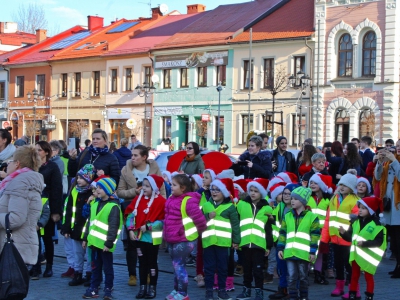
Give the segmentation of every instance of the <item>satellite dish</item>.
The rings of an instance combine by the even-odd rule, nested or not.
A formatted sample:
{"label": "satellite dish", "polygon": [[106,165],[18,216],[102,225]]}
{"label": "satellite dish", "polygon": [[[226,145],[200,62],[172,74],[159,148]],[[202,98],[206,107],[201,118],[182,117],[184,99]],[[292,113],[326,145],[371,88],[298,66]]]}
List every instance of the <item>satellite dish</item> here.
{"label": "satellite dish", "polygon": [[130,129],[135,129],[137,125],[137,121],[134,119],[128,119],[126,122],[126,126]]}
{"label": "satellite dish", "polygon": [[168,6],[165,4],[161,4],[159,7],[160,12],[164,15],[168,10]]}
{"label": "satellite dish", "polygon": [[159,76],[156,74],[154,74],[151,78],[152,82],[154,83],[158,83],[159,81]]}

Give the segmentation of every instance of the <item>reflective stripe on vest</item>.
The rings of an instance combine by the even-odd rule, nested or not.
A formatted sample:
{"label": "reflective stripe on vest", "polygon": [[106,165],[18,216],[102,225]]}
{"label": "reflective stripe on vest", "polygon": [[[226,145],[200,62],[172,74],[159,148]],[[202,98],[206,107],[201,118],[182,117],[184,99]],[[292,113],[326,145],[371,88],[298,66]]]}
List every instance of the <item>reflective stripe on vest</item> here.
{"label": "reflective stripe on vest", "polygon": [[[365,225],[363,229],[360,232],[360,223],[357,219],[353,224],[353,229],[352,244],[350,250],[350,257],[349,259],[350,263],[355,260],[362,270],[373,275],[375,273],[378,266],[383,256],[386,249],[386,228],[380,225],[376,225],[376,223],[372,221]],[[382,230],[384,235],[383,242],[380,247],[366,248],[368,247],[358,247],[356,242],[363,241],[374,240],[376,237]]]}
{"label": "reflective stripe on vest", "polygon": [[[71,192],[70,196],[72,196],[72,206],[71,211],[72,209],[71,224],[71,229],[73,229],[75,224],[76,210],[76,205],[78,194],[78,192],[76,188],[74,187]],[[66,210],[69,197],[68,196],[65,200],[63,218],[63,223],[65,223]]]}
{"label": "reflective stripe on vest", "polygon": [[[46,203],[47,203],[48,199],[49,198],[41,198],[42,202],[42,214],[43,212],[43,208]],[[43,236],[44,234],[44,227],[40,228],[40,235]]]}
{"label": "reflective stripe on vest", "polygon": [[[91,208],[90,216],[90,220],[89,233],[87,238],[88,242],[88,246],[92,245],[100,249],[104,249],[104,244],[107,240],[108,229],[109,227],[108,222],[108,218],[113,207],[116,206],[120,209],[116,203],[106,203],[100,211],[100,212],[96,214],[98,206],[100,202],[95,202]],[[114,252],[116,243],[118,239],[122,226],[122,215],[120,210],[120,222],[119,229],[113,246],[110,250],[110,252]]]}
{"label": "reflective stripe on vest", "polygon": [[287,227],[286,244],[284,252],[284,257],[285,259],[293,257],[299,258],[303,260],[309,261],[311,237],[310,234],[311,226],[315,219],[319,217],[311,212],[309,210],[301,220],[296,232],[296,221],[292,213],[288,213],[285,215],[285,219]]}
{"label": "reflective stripe on vest", "polygon": [[153,245],[160,245],[162,242],[162,232],[163,234],[162,230],[160,231],[156,230],[152,230],[151,234]]}
{"label": "reflective stripe on vest", "polygon": [[187,214],[186,209],[186,205],[189,198],[190,200],[190,196],[186,196],[183,200],[181,206],[181,208],[182,220],[185,232],[186,239],[189,241],[192,241],[198,238],[198,234],[197,229],[193,221]]}
{"label": "reflective stripe on vest", "polygon": [[323,228],[324,226],[325,221],[326,217],[326,213],[329,206],[330,200],[328,199],[321,199],[317,206],[314,208],[312,208],[312,212],[318,216],[320,225],[320,228]]}
{"label": "reflective stripe on vest", "polygon": [[277,242],[279,235],[280,227],[281,229],[280,217],[284,217],[279,215],[281,211],[283,215],[283,213],[285,208],[285,204],[282,202],[281,202],[274,208],[272,213],[275,218],[275,224],[273,224],[271,225],[272,229],[273,239],[274,242]]}
{"label": "reflective stripe on vest", "polygon": [[204,248],[214,245],[222,247],[231,247],[232,243],[232,230],[230,220],[223,217],[221,215],[224,211],[233,205],[232,203],[220,204],[216,209],[213,204],[208,202],[203,205],[203,213],[207,214],[215,210],[216,216],[207,222],[207,228],[202,234],[202,243]]}
{"label": "reflective stripe on vest", "polygon": [[252,243],[265,250],[267,248],[265,236],[265,225],[268,220],[268,215],[272,215],[272,209],[269,205],[263,206],[254,216],[253,210],[250,203],[240,200],[237,207],[240,218],[240,224],[241,238],[240,247],[250,244],[250,248]]}
{"label": "reflective stripe on vest", "polygon": [[346,230],[348,230],[350,223],[350,215],[352,210],[356,204],[359,197],[355,195],[351,194],[345,198],[339,206],[338,199],[339,195],[335,195],[331,200],[329,206],[330,211],[329,222],[329,232],[330,236],[337,236],[341,238],[339,231],[339,227],[342,226]]}

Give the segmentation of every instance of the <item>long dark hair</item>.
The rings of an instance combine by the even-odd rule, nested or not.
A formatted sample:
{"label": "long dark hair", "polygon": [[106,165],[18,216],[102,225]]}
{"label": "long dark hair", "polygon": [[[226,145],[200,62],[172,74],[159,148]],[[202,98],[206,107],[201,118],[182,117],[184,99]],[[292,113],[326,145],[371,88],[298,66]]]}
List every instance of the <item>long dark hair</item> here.
{"label": "long dark hair", "polygon": [[6,147],[11,143],[12,139],[12,137],[8,129],[0,129],[0,136],[2,139],[6,139],[6,143],[5,147]]}
{"label": "long dark hair", "polygon": [[347,153],[344,157],[345,160],[348,166],[351,167],[361,166],[362,164],[362,160],[357,148],[353,143],[350,142],[346,144],[347,149]]}
{"label": "long dark hair", "polygon": [[51,159],[52,153],[52,149],[50,145],[47,141],[39,141],[34,145],[39,145],[42,149],[43,151],[47,153],[46,156],[46,161],[49,161],[50,157]]}
{"label": "long dark hair", "polygon": [[338,141],[334,141],[331,146],[331,152],[337,157],[343,157],[343,145]]}
{"label": "long dark hair", "polygon": [[317,153],[316,148],[314,146],[310,145],[304,145],[304,148],[302,158],[302,162],[305,163],[311,163],[312,161],[311,159],[314,154]]}
{"label": "long dark hair", "polygon": [[185,174],[178,174],[180,175],[175,175],[172,179],[173,181],[177,181],[176,182],[181,188],[184,187],[184,189],[183,193],[191,192],[192,190],[192,184],[190,178]]}

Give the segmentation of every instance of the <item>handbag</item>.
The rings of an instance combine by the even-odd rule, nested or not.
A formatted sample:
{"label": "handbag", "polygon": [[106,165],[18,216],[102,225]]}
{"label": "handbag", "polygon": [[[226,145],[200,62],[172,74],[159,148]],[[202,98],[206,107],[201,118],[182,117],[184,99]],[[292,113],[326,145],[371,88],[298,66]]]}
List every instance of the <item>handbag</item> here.
{"label": "handbag", "polygon": [[390,198],[386,196],[384,197],[383,198],[383,211],[386,212],[390,212],[391,210],[392,202]]}
{"label": "handbag", "polygon": [[6,232],[6,241],[0,256],[0,300],[16,300],[23,299],[27,296],[29,288],[29,271],[17,248],[16,248],[12,239],[9,220],[9,214],[7,214],[5,218]]}

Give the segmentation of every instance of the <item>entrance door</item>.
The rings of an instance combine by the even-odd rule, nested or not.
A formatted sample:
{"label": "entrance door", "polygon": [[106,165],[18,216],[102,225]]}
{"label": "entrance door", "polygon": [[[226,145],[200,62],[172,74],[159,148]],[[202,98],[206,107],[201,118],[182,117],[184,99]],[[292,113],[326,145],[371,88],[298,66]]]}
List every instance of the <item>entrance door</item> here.
{"label": "entrance door", "polygon": [[111,130],[111,141],[116,143],[117,148],[119,148],[121,139],[124,138],[128,139],[128,143],[130,140],[130,136],[131,132],[129,128],[126,125],[126,120],[110,120]]}
{"label": "entrance door", "polygon": [[338,141],[342,143],[342,145],[343,145],[349,142],[349,115],[347,111],[343,109],[339,109],[336,113],[335,118],[335,141]]}

